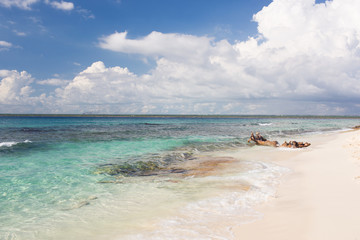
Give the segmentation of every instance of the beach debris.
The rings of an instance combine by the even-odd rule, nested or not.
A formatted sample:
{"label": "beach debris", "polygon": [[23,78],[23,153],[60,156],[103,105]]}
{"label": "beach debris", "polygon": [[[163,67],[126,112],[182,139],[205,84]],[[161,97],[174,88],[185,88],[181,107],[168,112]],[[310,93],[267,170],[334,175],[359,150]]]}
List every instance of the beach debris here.
{"label": "beach debris", "polygon": [[279,145],[280,144],[276,141],[271,141],[266,139],[258,132],[257,131],[255,136],[252,131],[251,134],[251,135],[249,139],[248,138],[248,143],[252,141],[256,143],[255,144],[259,145],[268,146],[278,147]]}
{"label": "beach debris", "polygon": [[360,125],[358,125],[352,128],[355,130],[359,130],[360,129]]}
{"label": "beach debris", "polygon": [[285,141],[280,147],[296,148],[302,148],[310,146],[311,144],[307,142],[303,142],[291,141],[287,142]]}
{"label": "beach debris", "polygon": [[271,141],[266,139],[258,132],[257,131],[255,135],[251,131],[251,135],[249,139],[248,138],[248,143],[252,141],[256,143],[255,144],[259,145],[277,147],[298,148],[302,148],[307,147],[311,145],[310,143],[306,142],[288,141],[290,142],[285,141],[282,145],[279,145],[278,141]]}

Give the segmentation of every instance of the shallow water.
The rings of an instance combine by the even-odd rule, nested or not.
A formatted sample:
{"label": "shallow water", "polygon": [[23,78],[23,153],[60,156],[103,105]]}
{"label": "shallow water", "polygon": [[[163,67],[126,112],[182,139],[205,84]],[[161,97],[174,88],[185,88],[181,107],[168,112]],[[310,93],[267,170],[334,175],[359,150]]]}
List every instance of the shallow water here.
{"label": "shallow water", "polygon": [[253,205],[265,200],[272,195],[279,179],[287,170],[275,165],[244,159],[228,159],[213,157],[214,152],[248,149],[246,141],[251,131],[259,131],[265,136],[272,139],[284,139],[296,135],[339,130],[358,125],[358,119],[308,119],[286,118],[109,118],[84,117],[0,117],[0,239],[115,239],[119,238],[138,239],[179,239],[183,236],[190,238],[231,238],[231,232],[226,229],[212,231],[213,220],[232,221],[242,223],[261,217],[251,209]]}

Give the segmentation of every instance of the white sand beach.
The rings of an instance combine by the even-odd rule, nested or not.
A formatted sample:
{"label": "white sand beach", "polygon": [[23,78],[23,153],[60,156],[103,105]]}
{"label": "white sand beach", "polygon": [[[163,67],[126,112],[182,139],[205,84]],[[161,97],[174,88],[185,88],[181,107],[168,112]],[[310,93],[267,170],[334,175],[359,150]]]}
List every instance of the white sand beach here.
{"label": "white sand beach", "polygon": [[360,239],[360,130],[320,135],[306,139],[312,142],[311,147],[297,151],[285,151],[281,153],[272,151],[267,155],[267,159],[279,165],[290,168],[293,172],[282,178],[282,182],[279,186],[276,196],[256,209],[263,214],[263,218],[252,223],[240,225],[232,229],[235,239],[278,239],[320,240],[343,239]]}

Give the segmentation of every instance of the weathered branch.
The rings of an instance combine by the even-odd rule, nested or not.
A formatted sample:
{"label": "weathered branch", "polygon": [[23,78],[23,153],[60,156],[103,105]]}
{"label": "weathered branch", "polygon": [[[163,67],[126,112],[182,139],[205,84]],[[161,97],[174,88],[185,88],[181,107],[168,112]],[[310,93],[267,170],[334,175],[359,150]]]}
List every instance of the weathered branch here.
{"label": "weathered branch", "polygon": [[311,144],[307,142],[300,142],[294,141],[286,142],[286,141],[281,145],[279,145],[278,141],[274,141],[266,140],[258,131],[255,136],[252,131],[250,138],[249,137],[248,142],[252,141],[256,143],[254,144],[266,146],[279,147],[298,148],[302,148],[310,146]]}

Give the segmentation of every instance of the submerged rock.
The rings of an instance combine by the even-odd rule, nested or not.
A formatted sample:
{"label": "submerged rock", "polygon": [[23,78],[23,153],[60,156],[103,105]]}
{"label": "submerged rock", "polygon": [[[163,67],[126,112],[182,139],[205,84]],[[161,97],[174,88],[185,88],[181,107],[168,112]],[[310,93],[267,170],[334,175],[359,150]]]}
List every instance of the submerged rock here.
{"label": "submerged rock", "polygon": [[101,180],[103,181],[99,181],[96,183],[105,184],[109,184],[107,183],[115,184],[119,184],[124,183],[122,181],[108,180]]}
{"label": "submerged rock", "polygon": [[151,161],[143,162],[145,161],[138,161],[132,164],[128,163],[120,164],[108,164],[98,167],[94,173],[97,174],[107,174],[112,176],[116,175],[133,176],[141,176],[151,174],[152,171],[156,171],[161,169],[161,167],[159,163]]}

